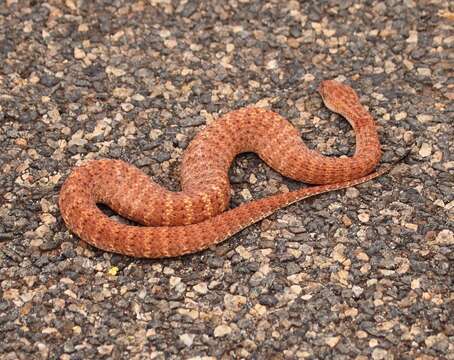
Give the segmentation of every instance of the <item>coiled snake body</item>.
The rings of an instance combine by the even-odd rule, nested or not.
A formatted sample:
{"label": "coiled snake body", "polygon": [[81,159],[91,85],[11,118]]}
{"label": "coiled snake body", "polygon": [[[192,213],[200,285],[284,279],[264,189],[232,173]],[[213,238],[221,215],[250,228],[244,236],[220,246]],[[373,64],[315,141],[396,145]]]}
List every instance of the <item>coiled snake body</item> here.
{"label": "coiled snake body", "polygon": [[[196,135],[184,153],[181,169],[181,192],[170,192],[155,183],[139,169],[119,160],[94,160],[74,169],[60,191],[59,204],[62,216],[68,227],[83,240],[100,249],[132,256],[153,258],[178,256],[199,251],[216,244],[283,207],[311,196],[360,184],[383,174],[387,169],[370,174],[379,161],[381,154],[377,131],[372,117],[359,102],[358,95],[349,87],[332,80],[321,82],[319,90],[326,106],[348,119],[356,134],[356,150],[353,157],[331,158],[307,148],[301,139],[298,131],[287,121],[272,111],[255,108],[245,108],[228,113]],[[279,194],[246,203],[224,212],[229,203],[230,189],[228,170],[235,156],[243,152],[256,152],[271,168],[292,179],[320,185]],[[105,204],[121,215],[145,226],[132,226],[119,223],[109,218],[97,207],[98,203]]]}

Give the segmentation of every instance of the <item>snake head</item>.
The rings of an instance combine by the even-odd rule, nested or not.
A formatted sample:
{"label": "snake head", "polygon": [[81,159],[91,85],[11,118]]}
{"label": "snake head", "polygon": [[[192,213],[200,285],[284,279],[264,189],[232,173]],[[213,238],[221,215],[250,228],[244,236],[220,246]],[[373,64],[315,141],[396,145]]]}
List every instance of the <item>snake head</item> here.
{"label": "snake head", "polygon": [[359,98],[355,91],[350,87],[334,80],[326,80],[321,82],[318,91],[322,98],[326,106],[331,110],[335,112],[343,114],[348,113],[351,108],[359,103]]}

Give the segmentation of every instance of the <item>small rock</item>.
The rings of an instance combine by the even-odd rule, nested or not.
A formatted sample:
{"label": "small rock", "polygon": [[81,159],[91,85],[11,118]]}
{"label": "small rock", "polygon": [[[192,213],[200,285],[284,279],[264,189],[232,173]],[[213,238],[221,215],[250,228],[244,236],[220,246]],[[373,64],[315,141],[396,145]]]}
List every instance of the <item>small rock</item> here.
{"label": "small rock", "polygon": [[232,329],[227,325],[223,324],[216,327],[214,331],[214,337],[222,337],[226,335],[229,335],[232,331]]}
{"label": "small rock", "polygon": [[116,266],[112,266],[107,272],[108,274],[112,276],[116,276],[119,270],[120,269]]}
{"label": "small rock", "polygon": [[345,309],[344,315],[347,316],[354,318],[355,317],[358,315],[358,310],[355,308],[350,308],[346,310]]}
{"label": "small rock", "polygon": [[336,346],[338,343],[340,339],[340,336],[335,336],[337,337],[329,337],[325,339],[325,343],[330,347],[332,348]]}
{"label": "small rock", "polygon": [[47,359],[49,354],[49,349],[47,345],[41,342],[39,342],[35,344],[36,346],[37,347],[42,359]]}
{"label": "small rock", "polygon": [[431,72],[430,68],[418,68],[417,71],[418,75],[425,77],[429,77],[431,76]]}
{"label": "small rock", "polygon": [[159,33],[160,37],[165,38],[167,38],[171,36],[171,32],[167,29],[162,29]]}
{"label": "small rock", "polygon": [[411,282],[411,289],[419,289],[421,285],[421,278],[417,278],[419,279],[413,279]]}
{"label": "small rock", "polygon": [[427,143],[423,143],[420,148],[419,153],[420,156],[422,157],[426,157],[431,155],[432,151],[432,146]]}
{"label": "small rock", "polygon": [[294,294],[296,295],[300,295],[302,292],[302,287],[298,285],[293,285],[291,286],[290,287],[290,291]]}
{"label": "small rock", "polygon": [[372,359],[376,360],[380,360],[385,359],[387,355],[387,351],[384,349],[378,347],[374,349],[372,353]]}
{"label": "small rock", "polygon": [[231,43],[228,43],[226,46],[226,51],[229,53],[233,51],[235,49],[235,45]]}
{"label": "small rock", "polygon": [[145,100],[145,97],[143,95],[139,94],[134,94],[132,97],[133,100],[136,101],[141,102]]}
{"label": "small rock", "polygon": [[128,112],[132,110],[133,108],[134,110],[134,105],[133,105],[130,103],[122,103],[121,106],[122,110],[126,112]]}
{"label": "small rock", "polygon": [[149,138],[152,140],[157,140],[163,133],[161,129],[151,129],[149,133]]}
{"label": "small rock", "polygon": [[369,261],[369,257],[365,252],[361,251],[356,254],[356,258],[362,261],[366,261],[365,262]]}
{"label": "small rock", "polygon": [[253,308],[251,311],[251,314],[254,316],[259,317],[263,317],[267,312],[267,307],[257,303]]}
{"label": "small rock", "polygon": [[71,138],[71,139],[68,143],[68,147],[75,146],[83,146],[87,144],[88,142],[87,140],[83,138],[84,133],[82,129],[79,130],[75,132]]}
{"label": "small rock", "polygon": [[399,121],[404,119],[407,118],[407,113],[405,112],[401,112],[397,113],[394,117],[395,117],[395,120]]}
{"label": "small rock", "polygon": [[377,346],[379,344],[378,340],[373,338],[374,339],[370,339],[369,343],[369,347],[373,348]]}
{"label": "small rock", "polygon": [[197,284],[193,287],[194,291],[195,291],[200,294],[207,294],[208,290],[207,284],[205,283],[201,283]]}
{"label": "small rock", "polygon": [[240,245],[235,249],[236,251],[242,258],[247,260],[251,258],[252,256],[250,252],[247,249]]}
{"label": "small rock", "polygon": [[232,311],[237,312],[245,305],[247,300],[246,297],[240,295],[236,295],[226,294],[224,297],[224,304],[225,308]]}
{"label": "small rock", "polygon": [[451,230],[447,229],[444,229],[439,232],[435,239],[435,243],[439,245],[448,246],[454,245],[454,234]]}
{"label": "small rock", "polygon": [[406,40],[407,43],[413,44],[417,44],[418,42],[418,32],[416,30],[413,30],[409,31],[409,36]]}
{"label": "small rock", "polygon": [[86,54],[82,49],[78,48],[74,48],[74,55],[75,59],[84,59],[86,56]]}
{"label": "small rock", "polygon": [[176,39],[172,38],[170,39],[168,39],[164,41],[164,45],[168,48],[172,49],[176,47],[178,43],[177,43]]}
{"label": "small rock", "polygon": [[368,337],[368,336],[367,332],[363,331],[364,330],[360,330],[356,332],[356,336],[360,339],[364,339]]}
{"label": "small rock", "polygon": [[249,178],[249,183],[251,184],[255,184],[257,183],[257,179],[255,175],[253,174],[251,174]]}
{"label": "small rock", "polygon": [[433,116],[432,115],[424,114],[418,114],[416,117],[417,120],[422,123],[426,123],[431,121],[433,120]]}
{"label": "small rock", "polygon": [[181,126],[185,127],[189,127],[198,126],[202,125],[206,123],[206,120],[201,116],[192,116],[194,117],[189,117],[185,118],[180,121]]}
{"label": "small rock", "polygon": [[447,350],[449,346],[449,341],[446,335],[442,333],[438,333],[440,334],[430,336],[425,339],[425,343],[427,347],[436,349],[439,351],[443,352]]}
{"label": "small rock", "polygon": [[344,262],[346,259],[344,252],[346,248],[343,244],[337,244],[333,250],[331,254],[332,259],[340,263]]}
{"label": "small rock", "polygon": [[299,47],[300,45],[301,44],[299,39],[291,38],[290,37],[287,41],[288,46],[292,48],[296,48],[295,49]]}
{"label": "small rock", "polygon": [[158,151],[153,157],[157,162],[161,163],[167,161],[171,159],[171,154],[167,151]]}
{"label": "small rock", "polygon": [[42,224],[44,225],[41,225],[37,228],[35,230],[35,234],[38,238],[42,238],[51,231],[48,225]]}
{"label": "small rock", "polygon": [[97,350],[100,355],[107,355],[111,354],[114,347],[114,345],[102,345],[98,347]]}
{"label": "small rock", "polygon": [[343,223],[346,227],[350,227],[352,225],[352,221],[348,216],[344,214],[341,219]]}
{"label": "small rock", "polygon": [[357,198],[359,196],[360,192],[355,188],[351,187],[346,190],[346,196],[351,199]]}
{"label": "small rock", "polygon": [[179,277],[171,276],[169,282],[170,286],[173,288],[179,284],[180,282],[181,284],[181,278]]}
{"label": "small rock", "polygon": [[52,87],[56,85],[60,82],[60,79],[59,79],[51,74],[45,73],[41,75],[40,81],[43,85],[48,87]]}
{"label": "small rock", "polygon": [[111,74],[117,77],[119,77],[124,75],[127,73],[122,69],[109,66],[107,66],[105,70],[107,72],[105,73]]}
{"label": "small rock", "polygon": [[133,91],[133,89],[129,88],[118,87],[113,90],[113,96],[117,97],[118,98],[127,98],[127,97],[132,95]]}
{"label": "small rock", "polygon": [[258,300],[261,305],[272,306],[276,305],[278,303],[278,299],[273,295],[268,294],[264,294],[259,296]]}
{"label": "small rock", "polygon": [[270,103],[271,98],[266,97],[266,98],[261,99],[253,105],[256,107],[261,108],[269,108],[271,106]]}
{"label": "small rock", "polygon": [[269,61],[266,65],[266,68],[270,70],[273,70],[278,68],[278,64],[277,60],[273,60]]}
{"label": "small rock", "polygon": [[188,347],[191,347],[193,343],[195,336],[194,334],[188,334],[187,333],[180,335],[179,338],[182,343]]}
{"label": "small rock", "polygon": [[358,218],[362,223],[366,223],[369,222],[370,217],[369,214],[364,212],[365,213],[362,213],[358,214]]}
{"label": "small rock", "polygon": [[244,189],[240,192],[242,196],[245,200],[249,200],[248,201],[252,199],[252,195],[248,189]]}
{"label": "small rock", "polygon": [[62,239],[61,238],[61,237],[56,235],[51,239],[46,241],[40,246],[40,250],[47,251],[56,249],[60,244]]}
{"label": "small rock", "polygon": [[358,297],[364,292],[363,288],[360,287],[356,285],[355,284],[352,288],[352,291],[355,296]]}
{"label": "small rock", "polygon": [[198,4],[200,4],[196,1],[188,1],[185,5],[181,12],[181,16],[185,17],[189,17],[195,13],[198,7]]}
{"label": "small rock", "polygon": [[30,241],[30,246],[33,247],[39,247],[43,244],[43,240],[38,238],[39,239],[34,239]]}
{"label": "small rock", "polygon": [[394,72],[396,68],[396,65],[390,60],[386,60],[384,64],[385,73],[389,74],[390,73]]}
{"label": "small rock", "polygon": [[48,115],[50,119],[53,123],[59,122],[61,120],[61,116],[58,109],[56,107],[48,112]]}

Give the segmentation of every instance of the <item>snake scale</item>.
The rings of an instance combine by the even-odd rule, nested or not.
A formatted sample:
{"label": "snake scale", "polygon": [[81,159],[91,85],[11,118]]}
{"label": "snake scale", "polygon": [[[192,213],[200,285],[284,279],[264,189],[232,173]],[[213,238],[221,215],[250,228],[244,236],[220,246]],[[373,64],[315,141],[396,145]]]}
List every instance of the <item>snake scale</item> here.
{"label": "snake scale", "polygon": [[[388,168],[371,173],[380,160],[381,152],[377,131],[373,118],[361,104],[355,91],[348,86],[333,80],[326,80],[321,83],[318,90],[326,106],[348,120],[355,132],[357,146],[352,157],[327,157],[307,147],[302,140],[297,129],[276,113],[264,109],[249,107],[227,113],[198,133],[185,150],[181,166],[181,192],[172,192],[155,183],[139,169],[119,160],[92,160],[73,170],[61,188],[59,203],[62,216],[69,229],[87,243],[104,250],[136,257],[157,258],[178,256],[203,250],[226,239],[250,225],[268,216],[279,209],[311,196],[360,184],[384,174]],[[235,156],[244,152],[255,152],[271,167],[283,175],[295,180],[318,185],[271,196],[246,203],[226,211],[230,197],[228,170]],[[133,226],[119,223],[108,217],[98,208],[97,204],[105,204],[119,214],[144,226]]]}

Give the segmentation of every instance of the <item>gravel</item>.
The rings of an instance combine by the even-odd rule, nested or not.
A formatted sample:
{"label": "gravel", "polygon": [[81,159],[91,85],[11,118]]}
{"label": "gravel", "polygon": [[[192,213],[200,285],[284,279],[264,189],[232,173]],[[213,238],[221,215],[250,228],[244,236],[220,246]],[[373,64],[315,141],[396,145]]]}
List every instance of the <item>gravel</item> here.
{"label": "gravel", "polygon": [[[454,359],[453,262],[454,232],[453,85],[452,80],[453,10],[446,1],[331,1],[317,2],[241,0],[223,1],[8,1],[0,2],[0,329],[0,359],[411,359]],[[382,162],[393,161],[411,148],[409,156],[388,175],[350,190],[327,194],[293,205],[246,229],[215,248],[194,255],[165,260],[139,260],[102,252],[81,242],[65,228],[57,206],[59,188],[73,166],[88,158],[119,158],[139,166],[161,184],[173,190],[179,189],[178,176],[182,153],[194,135],[220,115],[246,105],[272,108],[296,125],[309,146],[328,155],[352,155],[355,136],[346,122],[326,109],[315,90],[320,80],[333,78],[351,84],[377,120],[384,151]],[[269,169],[253,153],[238,156],[230,175],[235,193],[231,205],[300,186]]]}

